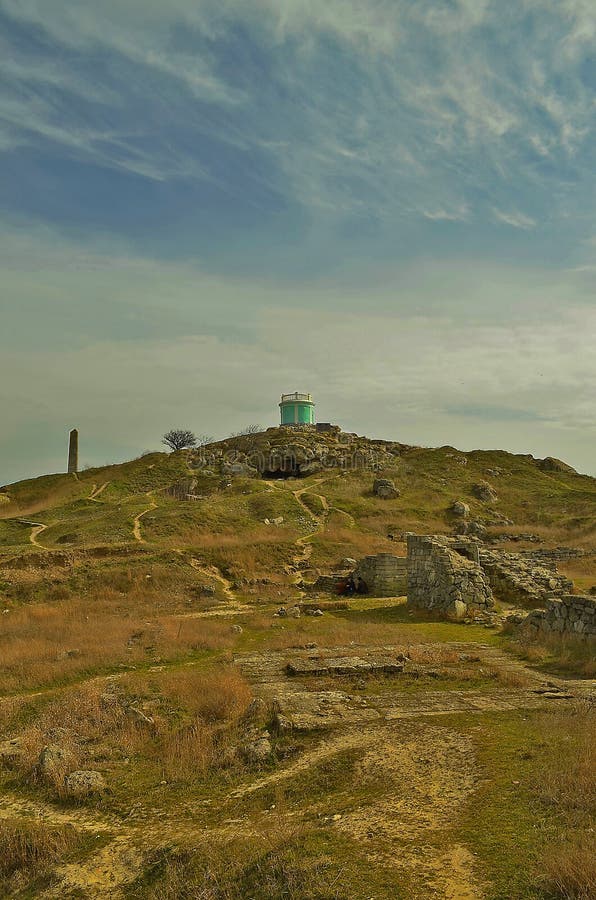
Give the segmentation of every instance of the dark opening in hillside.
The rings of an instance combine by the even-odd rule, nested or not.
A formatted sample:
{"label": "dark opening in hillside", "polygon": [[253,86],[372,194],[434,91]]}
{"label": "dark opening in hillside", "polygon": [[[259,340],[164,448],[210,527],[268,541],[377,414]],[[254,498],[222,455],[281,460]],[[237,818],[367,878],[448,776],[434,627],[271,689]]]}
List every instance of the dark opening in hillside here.
{"label": "dark opening in hillside", "polygon": [[262,477],[267,480],[280,479],[286,479],[291,477],[298,478],[302,477],[299,464],[293,464],[274,469],[267,469],[262,472]]}

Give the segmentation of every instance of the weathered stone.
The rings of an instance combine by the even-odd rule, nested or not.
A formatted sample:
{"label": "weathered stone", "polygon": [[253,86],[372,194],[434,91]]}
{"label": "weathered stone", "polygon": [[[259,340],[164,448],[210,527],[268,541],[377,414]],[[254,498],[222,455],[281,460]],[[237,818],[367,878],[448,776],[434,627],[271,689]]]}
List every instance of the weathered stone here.
{"label": "weathered stone", "polygon": [[373,487],[373,491],[374,495],[382,499],[397,499],[400,495],[400,491],[396,488],[395,484],[392,480],[384,478],[378,478],[374,480]]}
{"label": "weathered stone", "polygon": [[95,794],[100,794],[106,791],[107,787],[104,777],[99,772],[92,770],[78,770],[70,773],[66,776],[64,784],[66,794],[71,797],[76,798],[83,798]]}
{"label": "weathered stone", "polygon": [[469,505],[462,500],[457,500],[452,503],[451,507],[451,511],[453,515],[464,519],[468,518],[470,513],[470,509]]}
{"label": "weathered stone", "polygon": [[438,536],[426,536],[408,535],[408,603],[409,607],[433,610],[441,615],[460,620],[466,617],[470,611],[485,611],[493,608],[494,602],[489,584],[478,562],[478,548],[472,541],[465,542]]}
{"label": "weathered stone", "polygon": [[484,502],[491,502],[497,500],[497,494],[493,487],[487,481],[482,481],[472,485],[472,492],[474,496]]}
{"label": "weathered stone", "polygon": [[300,659],[289,661],[285,669],[290,676],[309,676],[368,674],[400,674],[403,670],[404,664],[403,660],[390,657],[377,657],[373,658],[359,657],[324,658],[317,657],[308,659]]}
{"label": "weathered stone", "polygon": [[40,754],[37,765],[37,771],[42,777],[53,778],[62,773],[73,763],[73,756],[70,750],[57,745],[51,744],[43,747]]}
{"label": "weathered stone", "polygon": [[365,557],[357,565],[351,577],[352,584],[356,591],[374,596],[403,596],[407,590],[407,559],[385,553]]}

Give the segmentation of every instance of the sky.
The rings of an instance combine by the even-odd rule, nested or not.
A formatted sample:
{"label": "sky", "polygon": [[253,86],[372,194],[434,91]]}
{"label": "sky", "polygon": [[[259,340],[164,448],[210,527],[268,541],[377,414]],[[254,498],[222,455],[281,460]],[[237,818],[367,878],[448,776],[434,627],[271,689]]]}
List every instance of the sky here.
{"label": "sky", "polygon": [[420,445],[502,449],[563,458],[581,471],[596,476],[596,4],[589,0],[159,0],[0,0],[0,484],[65,468],[68,429],[79,427],[81,465],[121,461],[160,447],[161,434],[175,426],[220,438],[251,424],[277,425],[279,394],[296,390],[314,393],[318,420],[336,422],[348,431]]}

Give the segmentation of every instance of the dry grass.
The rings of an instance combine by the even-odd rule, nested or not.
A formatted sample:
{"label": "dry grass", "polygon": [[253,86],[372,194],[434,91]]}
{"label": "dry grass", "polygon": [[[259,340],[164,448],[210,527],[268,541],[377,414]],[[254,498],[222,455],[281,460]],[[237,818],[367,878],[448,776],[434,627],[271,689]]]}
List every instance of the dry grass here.
{"label": "dry grass", "polygon": [[568,834],[563,837],[559,836],[555,844],[547,846],[541,860],[540,877],[547,896],[567,900],[591,900],[596,894],[596,843],[594,839],[596,799],[596,714],[589,704],[579,704],[566,712],[556,711],[547,716],[543,727],[544,747],[539,777],[534,784],[534,791],[542,803],[554,810],[569,823]]}
{"label": "dry grass", "polygon": [[0,690],[6,693],[57,683],[74,678],[78,675],[126,664],[135,664],[158,656],[173,657],[196,650],[222,650],[232,645],[233,637],[227,623],[203,619],[180,619],[163,615],[147,621],[136,609],[124,616],[109,602],[70,601],[56,605],[38,604],[11,611],[3,620],[3,630],[0,636]]}
{"label": "dry grass", "polygon": [[224,845],[201,845],[194,851],[165,852],[155,858],[151,867],[154,882],[151,886],[139,885],[133,897],[153,900],[237,900],[241,897],[280,898],[287,900],[345,900],[347,886],[343,880],[340,865],[334,860],[315,852],[307,845],[308,835],[304,826],[297,823],[284,812],[276,812],[269,824],[261,823],[257,837],[241,844],[237,841]]}
{"label": "dry grass", "polygon": [[547,896],[551,898],[561,898],[561,900],[592,900],[596,895],[596,848],[593,835],[576,834],[550,848],[542,861],[543,872],[542,880]]}
{"label": "dry grass", "polygon": [[[19,736],[22,752],[14,768],[21,779],[46,784],[60,800],[65,798],[64,780],[69,771],[82,768],[97,768],[97,758],[110,761],[110,766],[124,757],[135,755],[145,759],[174,781],[189,781],[236,761],[233,750],[237,743],[241,721],[252,699],[250,687],[237,670],[223,667],[207,672],[188,670],[158,674],[153,677],[131,675],[117,680],[102,679],[67,692],[49,704]],[[59,746],[64,755],[48,771],[40,772],[38,762],[42,748],[48,745]]]}
{"label": "dry grass", "polygon": [[[567,673],[587,677],[594,677],[596,673],[596,656],[594,652],[593,642],[571,635],[542,634],[535,639],[525,638],[521,640],[516,639],[509,641],[509,649],[529,662],[535,665],[542,666],[548,665]],[[509,633],[517,634],[517,630],[512,628]]]}
{"label": "dry grass", "polygon": [[247,623],[251,629],[267,631],[267,647],[273,650],[281,650],[302,645],[314,639],[319,647],[366,646],[398,646],[406,650],[411,644],[425,643],[427,639],[423,633],[417,631],[411,626],[388,625],[379,623],[361,622],[348,619],[342,619],[331,615],[313,619],[307,616],[297,620],[282,619],[283,624],[273,629],[271,618],[258,614],[251,616]]}
{"label": "dry grass", "polygon": [[238,740],[240,722],[252,700],[252,692],[248,684],[238,671],[233,669],[205,673],[179,673],[175,676],[169,675],[160,679],[160,688],[166,697],[175,701],[178,707],[193,714],[193,720],[188,724],[165,733],[159,747],[159,760],[167,778],[178,781],[192,780],[216,768],[226,767],[238,761],[235,750]]}
{"label": "dry grass", "polygon": [[40,823],[9,819],[0,822],[0,876],[6,878],[25,871],[29,875],[40,875],[52,865],[74,849],[79,841],[76,831],[72,826],[50,827]]}

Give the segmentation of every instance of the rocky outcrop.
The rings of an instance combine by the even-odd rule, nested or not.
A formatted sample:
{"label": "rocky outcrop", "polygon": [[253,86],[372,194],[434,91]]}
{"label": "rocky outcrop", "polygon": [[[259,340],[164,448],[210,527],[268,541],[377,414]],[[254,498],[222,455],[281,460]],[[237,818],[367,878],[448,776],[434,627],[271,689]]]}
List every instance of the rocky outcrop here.
{"label": "rocky outcrop", "polygon": [[569,635],[588,640],[596,640],[596,597],[566,594],[558,598],[553,598],[547,601],[545,609],[532,611],[525,619],[521,625],[522,633],[529,637],[537,637],[550,634]]}
{"label": "rocky outcrop", "polygon": [[392,480],[385,478],[376,478],[373,484],[373,494],[382,499],[395,499],[400,496],[400,492],[396,487]]}
{"label": "rocky outcrop", "polygon": [[[478,562],[477,553],[472,546],[462,548],[455,540],[433,536],[420,536],[410,534],[407,539],[408,547],[407,569],[408,587],[408,605],[413,608],[429,610],[454,619],[463,619],[471,614],[490,611],[495,604],[488,581]],[[464,557],[461,552],[466,552],[471,558]]]}
{"label": "rocky outcrop", "polygon": [[189,453],[188,457],[189,463],[194,469],[213,473],[218,472],[227,477],[239,476],[244,477],[300,477],[331,469],[347,471],[354,470],[368,470],[376,473],[387,467],[395,467],[395,460],[407,447],[396,442],[372,440],[336,429],[320,433],[313,426],[300,429],[280,427],[268,429],[260,434],[239,436],[207,445]]}
{"label": "rocky outcrop", "polygon": [[472,493],[475,497],[483,502],[495,502],[498,498],[496,491],[487,481],[482,481],[474,484],[472,487]]}
{"label": "rocky outcrop", "polygon": [[555,472],[577,474],[577,471],[570,465],[556,458],[550,457],[537,460],[537,464],[540,469],[545,472]]}

